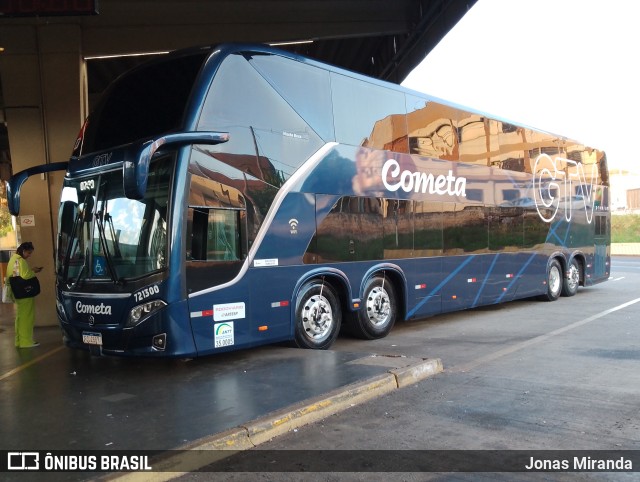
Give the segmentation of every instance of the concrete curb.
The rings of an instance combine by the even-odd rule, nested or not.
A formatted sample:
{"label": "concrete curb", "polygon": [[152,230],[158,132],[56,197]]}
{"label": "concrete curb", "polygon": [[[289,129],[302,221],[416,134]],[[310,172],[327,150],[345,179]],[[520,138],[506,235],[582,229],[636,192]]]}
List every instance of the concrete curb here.
{"label": "concrete curb", "polygon": [[440,359],[435,359],[433,360],[423,360],[422,362],[405,367],[394,369],[390,371],[396,378],[398,388],[403,388],[435,375],[443,371],[443,366]]}
{"label": "concrete curb", "polygon": [[246,427],[249,439],[254,445],[258,445],[283,434],[307,424],[312,423],[356,405],[367,401],[390,392],[398,388],[395,377],[390,372],[336,390],[317,398],[308,400],[287,408],[281,411],[275,412],[262,419],[249,423]]}
{"label": "concrete curb", "polygon": [[385,373],[352,384],[272,413],[241,426],[196,441],[176,449],[179,453],[153,462],[153,472],[141,472],[122,474],[112,474],[100,480],[137,481],[152,481],[157,482],[170,480],[230,456],[240,451],[246,450],[305,425],[318,421],[357,405],[418,382],[443,371],[443,367],[440,359],[427,359],[404,367],[390,369]]}

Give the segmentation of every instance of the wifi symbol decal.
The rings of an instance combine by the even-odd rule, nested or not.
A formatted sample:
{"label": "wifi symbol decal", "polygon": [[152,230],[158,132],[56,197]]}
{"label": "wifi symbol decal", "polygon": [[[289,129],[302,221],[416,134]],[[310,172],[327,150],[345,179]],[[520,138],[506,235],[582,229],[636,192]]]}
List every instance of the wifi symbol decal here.
{"label": "wifi symbol decal", "polygon": [[293,218],[289,220],[289,224],[291,229],[290,232],[292,234],[297,234],[297,228],[299,223],[297,219]]}

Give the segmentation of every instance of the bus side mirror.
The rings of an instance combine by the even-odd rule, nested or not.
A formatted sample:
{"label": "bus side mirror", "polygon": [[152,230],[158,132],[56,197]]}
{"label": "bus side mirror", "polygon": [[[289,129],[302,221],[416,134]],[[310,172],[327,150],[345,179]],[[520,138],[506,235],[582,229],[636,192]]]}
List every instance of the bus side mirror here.
{"label": "bus side mirror", "polygon": [[146,191],[150,162],[156,152],[170,148],[181,147],[187,145],[199,144],[214,145],[229,141],[229,134],[222,132],[199,132],[185,132],[173,134],[169,134],[143,143],[140,148],[133,153],[133,158],[125,158],[123,165],[123,186],[126,197],[130,199],[140,199],[144,198]]}
{"label": "bus side mirror", "polygon": [[6,184],[8,209],[11,215],[17,216],[19,214],[20,204],[20,190],[22,185],[30,176],[59,170],[66,170],[69,162],[59,162],[55,163],[45,164],[28,168],[13,175]]}

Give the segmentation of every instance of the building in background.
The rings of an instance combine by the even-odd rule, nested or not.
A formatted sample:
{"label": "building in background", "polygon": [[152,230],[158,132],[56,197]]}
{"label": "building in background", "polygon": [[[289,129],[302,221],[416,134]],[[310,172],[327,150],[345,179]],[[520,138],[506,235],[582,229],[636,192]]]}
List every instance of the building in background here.
{"label": "building in background", "polygon": [[623,170],[614,169],[610,171],[611,189],[611,206],[613,214],[628,214],[626,213],[640,214],[640,173]]}

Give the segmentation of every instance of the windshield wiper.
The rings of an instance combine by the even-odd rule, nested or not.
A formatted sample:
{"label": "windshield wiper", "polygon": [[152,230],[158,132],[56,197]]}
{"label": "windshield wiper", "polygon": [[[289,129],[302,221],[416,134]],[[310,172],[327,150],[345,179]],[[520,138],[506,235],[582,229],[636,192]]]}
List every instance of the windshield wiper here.
{"label": "windshield wiper", "polygon": [[[115,266],[113,262],[112,256],[109,250],[105,231],[103,221],[104,216],[105,218],[104,205],[107,204],[103,202],[100,211],[96,213],[96,224],[97,224],[100,242],[104,253],[107,266],[112,281],[116,284],[121,283],[123,279],[118,279]],[[106,216],[110,219],[110,215],[107,212]],[[114,239],[114,245],[116,242]]]}
{"label": "windshield wiper", "polygon": [[[85,251],[85,255],[84,258],[83,263],[76,279],[73,283],[69,284],[67,283],[67,284],[68,289],[74,289],[82,278],[82,275],[86,268],[88,257],[89,259],[89,248],[87,247]],[[68,263],[67,265],[67,272],[68,270]],[[66,279],[67,282],[69,281],[70,280]],[[65,279],[66,277],[66,272],[65,274]]]}
{"label": "windshield wiper", "polygon": [[71,283],[68,275],[70,266],[71,255],[74,249],[74,243],[80,243],[80,237],[78,234],[78,230],[82,223],[90,218],[93,207],[93,199],[88,192],[83,202],[84,209],[78,209],[76,214],[71,232],[71,236],[68,242],[67,248],[64,259],[64,265],[63,278],[65,283],[69,289],[75,288],[80,280],[85,269],[89,255],[88,246],[85,251],[85,255],[82,266],[75,280]]}
{"label": "windshield wiper", "polygon": [[105,215],[105,217],[113,243],[114,247],[114,253],[116,258],[122,258],[120,247],[119,240],[116,234],[115,228],[113,222],[113,217],[107,212]]}

